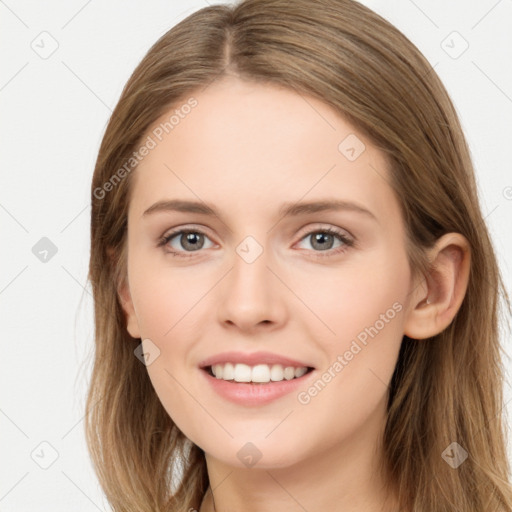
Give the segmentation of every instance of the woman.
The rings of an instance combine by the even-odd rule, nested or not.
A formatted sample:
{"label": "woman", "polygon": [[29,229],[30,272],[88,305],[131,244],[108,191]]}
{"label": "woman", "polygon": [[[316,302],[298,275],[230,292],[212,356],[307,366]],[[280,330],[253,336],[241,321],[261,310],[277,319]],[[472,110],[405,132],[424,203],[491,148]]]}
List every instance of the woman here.
{"label": "woman", "polygon": [[127,83],[102,140],[92,184],[90,277],[95,299],[96,355],[87,406],[87,441],[103,490],[115,511],[263,510],[468,511],[511,510],[512,502],[502,420],[502,371],[498,327],[500,294],[509,305],[479,206],[471,159],[455,110],[438,77],[414,45],[394,27],[367,8],[351,0],[246,0],[234,6],[211,6],[194,13],[165,34],[150,50]]}

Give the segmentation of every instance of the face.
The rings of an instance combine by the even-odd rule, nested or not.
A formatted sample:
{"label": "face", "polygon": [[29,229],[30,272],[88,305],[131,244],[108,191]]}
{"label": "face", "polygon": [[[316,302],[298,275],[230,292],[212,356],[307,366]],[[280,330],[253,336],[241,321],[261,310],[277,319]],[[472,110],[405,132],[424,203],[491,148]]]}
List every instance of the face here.
{"label": "face", "polygon": [[[244,467],[243,454],[257,447],[260,467],[285,467],[340,446],[384,421],[388,387],[400,349],[413,284],[405,248],[405,229],[398,202],[389,184],[389,173],[382,153],[326,104],[287,89],[246,82],[230,76],[190,96],[197,102],[159,142],[154,131],[180,107],[174,107],[147,132],[157,143],[134,171],[128,219],[127,285],[121,290],[131,336],[142,339],[149,355],[147,371],[164,408],[187,437],[214,458],[232,466]],[[200,364],[208,358],[227,351],[247,354],[266,352],[291,359],[314,369],[296,380],[261,384],[223,382],[218,387]],[[216,214],[168,209],[162,202],[179,200],[208,205]],[[258,385],[268,390],[267,400],[247,398]],[[324,203],[338,201],[339,208],[298,207],[304,203]]]}

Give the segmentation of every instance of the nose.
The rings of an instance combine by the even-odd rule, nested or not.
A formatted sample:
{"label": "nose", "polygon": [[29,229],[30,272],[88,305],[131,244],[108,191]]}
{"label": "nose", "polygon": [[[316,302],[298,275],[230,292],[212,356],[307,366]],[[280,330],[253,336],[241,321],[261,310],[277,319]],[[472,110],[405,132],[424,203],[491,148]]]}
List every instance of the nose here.
{"label": "nose", "polygon": [[219,306],[218,310],[219,320],[224,326],[235,326],[239,329],[248,332],[252,332],[259,329],[272,330],[282,326],[287,320],[287,310],[285,306],[286,294],[286,287],[276,275],[276,269],[272,268],[271,258],[267,257],[268,252],[264,251],[253,261],[236,254],[233,259],[233,266],[220,285]]}

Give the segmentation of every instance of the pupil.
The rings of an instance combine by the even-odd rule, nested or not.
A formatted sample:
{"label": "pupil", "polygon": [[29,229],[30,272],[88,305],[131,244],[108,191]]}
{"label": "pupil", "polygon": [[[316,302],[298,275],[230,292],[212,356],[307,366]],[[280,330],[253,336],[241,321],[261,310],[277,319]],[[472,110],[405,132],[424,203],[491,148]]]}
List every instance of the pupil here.
{"label": "pupil", "polygon": [[315,237],[314,238],[315,243],[319,243],[319,246],[324,248],[329,245],[328,243],[329,239],[332,239],[332,235],[324,233],[317,233]]}
{"label": "pupil", "polygon": [[195,249],[200,248],[199,237],[202,236],[197,233],[190,232],[186,234],[185,233],[185,237],[186,243],[185,241],[184,247],[189,246],[189,248]]}

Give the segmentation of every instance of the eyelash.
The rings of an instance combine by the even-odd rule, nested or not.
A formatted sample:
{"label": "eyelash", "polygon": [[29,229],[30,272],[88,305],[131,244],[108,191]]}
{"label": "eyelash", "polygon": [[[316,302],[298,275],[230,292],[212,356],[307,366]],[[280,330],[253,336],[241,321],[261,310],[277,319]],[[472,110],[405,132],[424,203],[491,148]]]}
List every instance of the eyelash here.
{"label": "eyelash", "polygon": [[[330,227],[325,229],[317,229],[309,231],[301,237],[300,241],[316,233],[329,234],[334,236],[339,240],[344,243],[344,246],[335,249],[331,249],[324,251],[313,251],[318,258],[331,257],[342,253],[355,246],[355,241],[347,237],[339,231]],[[206,233],[199,229],[193,228],[187,229],[180,229],[167,234],[159,239],[157,247],[163,247],[166,245],[177,235],[188,233],[200,234],[209,237]],[[165,250],[165,252],[181,258],[188,258],[193,257],[195,252],[201,252],[199,251],[185,251],[186,255],[182,254],[182,251],[169,250]]]}

